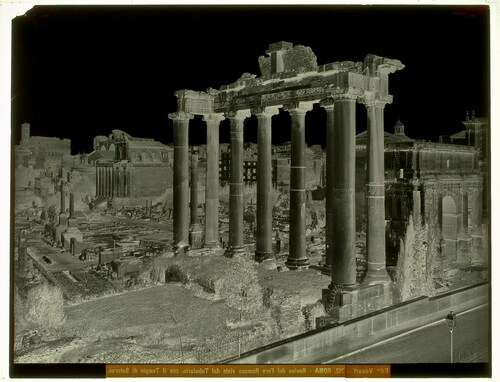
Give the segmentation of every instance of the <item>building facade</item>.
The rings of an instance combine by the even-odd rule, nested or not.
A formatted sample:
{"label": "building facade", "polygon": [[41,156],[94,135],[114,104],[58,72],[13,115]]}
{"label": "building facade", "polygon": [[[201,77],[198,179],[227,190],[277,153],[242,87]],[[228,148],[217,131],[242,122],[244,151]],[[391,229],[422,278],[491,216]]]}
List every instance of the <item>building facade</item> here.
{"label": "building facade", "polygon": [[48,169],[56,172],[61,170],[65,159],[71,155],[71,140],[67,139],[62,139],[54,137],[31,136],[31,128],[30,124],[25,122],[21,126],[21,139],[20,144],[15,146],[15,160],[16,166],[32,167],[38,169]]}
{"label": "building facade", "polygon": [[[482,200],[483,180],[481,175],[479,162],[480,152],[478,148],[451,144],[425,142],[411,139],[404,134],[404,125],[398,120],[394,134],[384,133],[385,148],[384,152],[385,176],[385,207],[387,264],[396,265],[401,240],[405,234],[409,217],[413,216],[416,222],[429,225],[432,231],[436,232],[436,237],[443,263],[465,262],[471,259],[479,259],[484,256],[482,249]],[[358,228],[365,229],[364,219],[366,208],[365,194],[366,172],[366,132],[357,135],[357,148],[356,165],[357,169],[356,192]]]}
{"label": "building facade", "polygon": [[158,197],[165,193],[168,187],[172,187],[171,166],[171,161],[173,157],[173,148],[152,139],[137,138],[119,130],[114,130],[107,140],[98,140],[99,151],[105,151],[114,153],[114,159],[108,159],[104,156],[95,161],[96,171],[96,195],[98,199],[109,198],[117,199],[126,198],[151,198]]}

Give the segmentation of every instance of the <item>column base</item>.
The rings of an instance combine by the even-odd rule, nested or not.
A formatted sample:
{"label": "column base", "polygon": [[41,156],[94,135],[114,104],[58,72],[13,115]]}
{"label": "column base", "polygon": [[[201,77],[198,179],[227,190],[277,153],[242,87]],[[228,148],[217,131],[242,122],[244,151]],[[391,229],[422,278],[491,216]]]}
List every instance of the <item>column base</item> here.
{"label": "column base", "polygon": [[203,248],[211,249],[215,249],[220,247],[219,242],[215,241],[211,242],[206,242],[203,244]]}
{"label": "column base", "polygon": [[180,242],[178,243],[173,245],[173,250],[175,254],[176,255],[182,253],[183,253],[189,250],[189,244],[185,242]]}
{"label": "column base", "polygon": [[323,264],[320,266],[320,270],[322,274],[326,275],[331,276],[332,272],[332,266],[327,264]]}
{"label": "column base", "polygon": [[363,280],[362,284],[367,285],[383,284],[384,283],[391,282],[391,279],[386,269],[380,270],[371,270],[369,268],[364,279]]}
{"label": "column base", "polygon": [[229,257],[233,257],[236,255],[240,255],[245,253],[245,248],[243,247],[237,246],[239,247],[230,247],[225,251],[224,256]]}
{"label": "column base", "polygon": [[267,259],[273,258],[274,257],[272,252],[255,252],[255,261],[260,263],[261,262]]}
{"label": "column base", "polygon": [[310,264],[308,259],[307,257],[303,257],[299,259],[292,258],[288,258],[285,264],[289,269],[294,270],[308,269]]}

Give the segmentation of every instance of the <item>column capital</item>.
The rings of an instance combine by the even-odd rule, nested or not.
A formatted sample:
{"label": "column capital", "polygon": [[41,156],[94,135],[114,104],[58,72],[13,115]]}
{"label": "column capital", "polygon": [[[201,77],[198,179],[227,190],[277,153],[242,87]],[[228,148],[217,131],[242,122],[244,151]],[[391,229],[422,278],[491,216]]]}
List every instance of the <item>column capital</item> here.
{"label": "column capital", "polygon": [[209,114],[203,114],[202,116],[202,120],[208,123],[219,123],[225,119],[224,113],[213,113]]}
{"label": "column capital", "polygon": [[270,118],[275,115],[279,114],[279,108],[277,107],[255,107],[250,110],[251,114],[255,114],[257,118]]}
{"label": "column capital", "polygon": [[364,104],[366,108],[376,107],[377,108],[381,108],[383,109],[387,103],[390,103],[387,100],[373,99],[362,98],[358,100],[358,102]]}
{"label": "column capital", "polygon": [[168,114],[168,118],[172,120],[182,121],[189,120],[194,118],[194,114],[185,112],[183,111],[179,111],[177,112]]}
{"label": "column capital", "polygon": [[251,116],[250,111],[249,109],[244,109],[246,110],[226,111],[224,114],[224,116],[230,119],[244,120],[245,119]]}
{"label": "column capital", "polygon": [[291,102],[283,105],[283,109],[291,113],[300,114],[305,114],[313,108],[313,102],[303,102],[298,101],[294,102]]}
{"label": "column capital", "polygon": [[324,108],[326,110],[333,110],[334,108],[335,100],[332,98],[323,98],[325,99],[321,99],[319,103],[320,107]]}

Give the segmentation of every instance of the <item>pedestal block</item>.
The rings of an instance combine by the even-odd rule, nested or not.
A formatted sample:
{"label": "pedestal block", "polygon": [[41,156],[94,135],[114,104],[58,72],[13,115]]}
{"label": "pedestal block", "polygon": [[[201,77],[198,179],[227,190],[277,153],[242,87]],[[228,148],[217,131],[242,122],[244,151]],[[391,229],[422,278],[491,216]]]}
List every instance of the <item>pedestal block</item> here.
{"label": "pedestal block", "polygon": [[190,229],[189,236],[189,240],[190,248],[193,249],[198,249],[202,247],[203,245],[203,232],[199,226],[192,226]]}

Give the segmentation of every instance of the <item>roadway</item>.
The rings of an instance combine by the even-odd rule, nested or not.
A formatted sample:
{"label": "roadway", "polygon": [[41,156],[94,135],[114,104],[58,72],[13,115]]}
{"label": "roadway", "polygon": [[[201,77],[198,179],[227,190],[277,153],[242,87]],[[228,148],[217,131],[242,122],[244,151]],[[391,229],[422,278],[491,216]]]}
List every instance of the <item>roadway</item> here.
{"label": "roadway", "polygon": [[[451,353],[450,332],[444,319],[439,321],[380,342],[365,348],[325,362],[323,363],[352,364],[369,363],[380,364],[411,363],[450,363]],[[465,312],[457,314],[457,325],[453,333],[454,349],[453,356],[456,363],[489,362],[489,346],[490,342],[489,329],[490,324],[488,307],[484,305]]]}

